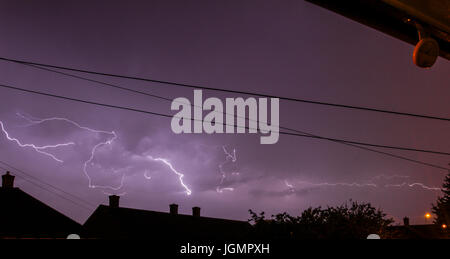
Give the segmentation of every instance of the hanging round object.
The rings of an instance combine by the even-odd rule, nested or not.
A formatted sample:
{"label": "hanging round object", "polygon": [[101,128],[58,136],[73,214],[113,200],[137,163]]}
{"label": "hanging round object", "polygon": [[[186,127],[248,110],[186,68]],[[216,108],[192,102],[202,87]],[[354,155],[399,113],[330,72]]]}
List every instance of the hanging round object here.
{"label": "hanging round object", "polygon": [[414,50],[413,57],[414,64],[422,68],[428,68],[432,66],[435,62],[439,54],[439,46],[437,42],[437,41],[432,38],[422,38],[417,44]]}

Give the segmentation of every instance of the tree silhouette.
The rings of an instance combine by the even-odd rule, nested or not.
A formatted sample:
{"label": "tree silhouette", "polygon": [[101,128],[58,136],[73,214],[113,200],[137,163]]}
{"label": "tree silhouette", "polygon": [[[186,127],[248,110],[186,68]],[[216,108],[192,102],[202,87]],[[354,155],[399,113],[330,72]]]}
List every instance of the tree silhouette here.
{"label": "tree silhouette", "polygon": [[351,201],[350,207],[347,203],[341,206],[324,208],[320,207],[314,208],[311,207],[302,212],[301,216],[295,217],[291,216],[285,212],[276,215],[272,215],[271,219],[266,219],[264,212],[258,214],[249,209],[251,217],[248,221],[253,224],[256,236],[261,238],[282,239],[358,239],[365,238],[370,234],[376,234],[383,236],[386,232],[387,227],[394,221],[390,218],[386,218],[386,214],[379,209],[372,207],[370,203],[361,203]]}
{"label": "tree silhouette", "polygon": [[445,178],[444,181],[442,188],[442,192],[444,193],[444,196],[437,199],[436,205],[432,204],[432,211],[436,216],[434,223],[440,225],[444,224],[449,225],[450,223],[450,171]]}

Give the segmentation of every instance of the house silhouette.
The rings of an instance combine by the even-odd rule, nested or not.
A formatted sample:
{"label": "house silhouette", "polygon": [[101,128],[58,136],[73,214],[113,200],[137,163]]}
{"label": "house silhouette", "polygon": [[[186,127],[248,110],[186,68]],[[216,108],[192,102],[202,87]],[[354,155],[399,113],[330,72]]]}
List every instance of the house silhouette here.
{"label": "house silhouette", "polygon": [[[75,221],[14,186],[14,176],[8,172],[2,176],[2,185],[0,189],[0,239],[5,238],[66,238],[71,234],[79,234],[81,238],[98,239],[137,239],[177,241],[191,241],[195,240],[222,241],[226,240],[241,241],[264,238],[264,233],[259,233],[246,221],[241,221],[207,217],[201,216],[201,207],[193,207],[191,215],[178,214],[178,204],[170,204],[168,212],[161,212],[120,207],[120,197],[115,195],[109,196],[109,205],[99,205],[96,209],[82,226]],[[403,226],[388,226],[385,238],[394,239],[423,239],[450,238],[450,233],[445,229],[433,224],[423,225],[409,225],[409,219],[405,217]],[[277,237],[269,235],[271,240]],[[293,239],[289,235],[288,239]],[[298,238],[302,238],[301,234]]]}
{"label": "house silhouette", "polygon": [[216,240],[231,239],[236,240],[248,238],[251,232],[251,226],[249,222],[205,217],[200,216],[200,207],[192,207],[193,215],[183,215],[178,213],[178,205],[171,204],[169,213],[119,207],[119,201],[120,197],[115,195],[109,196],[109,205],[99,205],[83,226],[28,194],[18,188],[14,188],[14,176],[7,172],[2,178],[2,186],[0,190],[0,206],[2,210],[0,214],[0,238],[66,238],[70,234],[79,234],[82,238],[105,239],[132,239],[185,240],[201,239]]}
{"label": "house silhouette", "polygon": [[88,219],[84,225],[84,229],[83,236],[91,238],[130,238],[168,240],[191,240],[195,239],[210,240],[223,240],[227,239],[238,240],[242,240],[248,238],[251,232],[251,225],[245,221],[230,220],[206,217],[201,216],[199,207],[192,207],[193,215],[188,215],[178,214],[178,204],[170,204],[168,213],[119,207],[119,196],[113,195],[109,197],[109,206],[104,205],[100,205]]}
{"label": "house silhouette", "polygon": [[2,186],[0,189],[0,205],[1,209],[0,218],[0,238],[65,238],[72,233],[80,233],[82,226],[73,220],[28,194],[18,188],[14,187],[14,176],[7,172],[2,178]]}

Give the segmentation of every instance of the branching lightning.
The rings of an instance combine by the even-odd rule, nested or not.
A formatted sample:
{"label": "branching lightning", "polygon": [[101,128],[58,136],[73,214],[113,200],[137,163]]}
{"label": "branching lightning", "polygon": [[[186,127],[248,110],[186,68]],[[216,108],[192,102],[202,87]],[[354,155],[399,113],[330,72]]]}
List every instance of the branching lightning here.
{"label": "branching lightning", "polygon": [[[225,161],[219,164],[219,172],[221,175],[221,179],[219,184],[216,189],[217,193],[221,193],[224,191],[234,191],[234,188],[230,187],[226,187],[222,188],[222,186],[227,176],[226,173],[223,168],[226,164],[231,163],[235,163],[237,160],[236,152],[235,148],[231,153],[227,151],[226,147],[222,145],[222,149],[226,156]],[[239,175],[239,172],[232,172],[233,175]]]}
{"label": "branching lightning", "polygon": [[26,148],[31,148],[35,150],[37,152],[45,155],[50,157],[54,160],[58,162],[63,163],[64,161],[58,158],[54,155],[50,153],[44,151],[44,150],[70,146],[75,144],[74,142],[70,142],[52,145],[38,146],[34,144],[22,144],[22,143],[19,139],[11,137],[7,130],[5,128],[4,123],[0,120],[0,125],[1,129],[5,136],[8,140],[16,143],[19,147]]}
{"label": "branching lightning", "polygon": [[[87,177],[89,188],[109,189],[115,191],[120,190],[124,186],[125,173],[122,174],[121,180],[119,186],[94,185],[88,171],[88,167],[93,165],[96,153],[101,148],[105,146],[112,146],[114,141],[116,141],[118,137],[115,131],[110,131],[98,130],[83,126],[76,122],[66,118],[54,117],[42,119],[36,118],[19,113],[16,115],[30,123],[24,127],[42,124],[47,122],[58,121],[69,123],[79,129],[98,134],[104,134],[110,136],[106,140],[97,144],[91,149],[89,158],[83,162],[83,174]],[[325,186],[340,186],[364,188],[419,188],[430,191],[440,191],[442,188],[428,186],[419,182],[408,182],[404,181],[400,183],[393,184],[379,183],[380,180],[391,180],[395,178],[408,180],[409,176],[401,175],[378,175],[363,183],[353,182],[328,182],[316,183],[304,181],[296,181],[295,183],[299,185],[316,187]],[[13,136],[7,129],[4,123],[0,120],[0,127],[7,140],[16,143],[19,147],[32,149],[38,153],[49,157],[55,161],[61,163],[65,163],[59,156],[51,153],[51,150],[55,151],[59,148],[72,146],[76,145],[75,142],[69,142],[47,145],[38,145],[30,143],[24,143],[18,138]],[[225,160],[218,165],[219,171],[221,178],[216,190],[219,194],[225,191],[234,191],[233,187],[223,187],[227,178],[227,174],[240,175],[238,171],[227,173],[224,168],[229,163],[233,164],[237,162],[236,148],[230,151],[224,146],[221,147],[225,155]],[[178,178],[180,185],[184,188],[186,195],[192,195],[192,190],[183,182],[184,175],[175,169],[173,165],[166,158],[146,156],[153,161],[165,164]],[[296,193],[295,185],[285,180],[284,183],[289,193]],[[144,174],[145,179],[149,180],[152,178],[146,170]]]}
{"label": "branching lightning", "polygon": [[[96,151],[101,147],[105,145],[111,145],[117,139],[117,135],[114,131],[108,132],[110,131],[97,130],[83,126],[76,122],[66,118],[56,117],[47,118],[43,119],[36,118],[19,113],[16,115],[30,123],[31,124],[27,126],[42,124],[46,122],[59,121],[65,122],[70,124],[82,130],[85,130],[97,134],[105,134],[111,136],[109,139],[103,142],[96,144],[91,150],[89,159],[83,163],[83,172],[88,180],[88,188],[94,188],[109,189],[117,191],[123,187],[124,177],[125,179],[125,174],[123,174],[121,180],[120,184],[116,187],[104,185],[96,185],[92,184],[92,179],[88,172],[88,167],[92,162],[94,160]],[[73,144],[73,142],[69,142]]]}
{"label": "branching lightning", "polygon": [[[90,188],[109,189],[115,191],[120,190],[124,186],[125,173],[122,174],[121,180],[119,186],[97,185],[93,184],[93,182],[88,171],[88,167],[93,165],[96,153],[101,148],[105,146],[112,146],[118,137],[115,131],[110,131],[98,130],[83,126],[76,122],[66,118],[56,117],[41,119],[19,113],[16,113],[17,116],[27,121],[29,123],[23,127],[27,127],[42,124],[47,122],[58,121],[69,123],[79,129],[98,134],[104,134],[110,136],[105,140],[95,145],[90,151],[90,156],[85,162],[84,160],[82,169],[84,174],[88,180],[88,187]],[[71,146],[76,144],[74,142],[70,142],[53,145],[38,146],[33,144],[23,144],[19,139],[11,137],[9,133],[5,128],[4,124],[0,121],[1,128],[7,139],[14,142],[21,147],[26,148],[32,148],[37,152],[48,156],[58,162],[62,163],[65,162],[54,155],[45,151],[48,149]],[[186,195],[191,195],[192,192],[183,181],[184,175],[176,170],[168,160],[164,158],[155,158],[148,156],[152,161],[161,162],[168,166],[173,173],[177,175],[181,185],[186,191]],[[143,174],[146,179],[150,180],[151,178],[147,171]],[[117,173],[117,170],[113,170],[113,173]]]}
{"label": "branching lightning", "polygon": [[[377,188],[399,188],[406,187],[410,188],[419,187],[425,190],[432,191],[439,191],[442,189],[438,187],[431,187],[426,185],[422,183],[411,183],[403,182],[399,184],[378,184],[373,181],[383,179],[387,180],[391,180],[395,178],[406,179],[411,177],[403,175],[393,175],[389,176],[383,175],[379,175],[372,178],[366,183],[348,182],[342,182],[330,183],[326,182],[320,183],[316,183],[305,181],[296,181],[299,185],[316,187],[327,186],[336,186],[355,187],[362,188],[366,187]],[[286,180],[285,179],[284,183],[287,188],[288,192],[293,193],[295,192],[295,187]]]}
{"label": "branching lightning", "polygon": [[350,183],[344,182],[330,183],[326,182],[322,183],[314,183],[302,181],[301,181],[298,183],[310,186],[338,186],[357,187],[377,187],[377,185],[373,183],[358,183],[354,182]]}
{"label": "branching lightning", "polygon": [[[168,166],[172,172],[178,176],[179,181],[181,185],[185,190],[185,192],[187,195],[191,195],[192,193],[192,192],[183,181],[184,175],[176,170],[173,166],[167,159],[163,158],[153,158],[152,156],[148,156],[146,157],[152,160],[152,161],[161,162]],[[150,179],[152,177],[147,176],[145,172],[144,175],[144,176],[146,179]]]}
{"label": "branching lightning", "polygon": [[105,134],[116,135],[112,132],[105,131],[99,130],[97,130],[82,126],[76,122],[66,118],[56,117],[41,119],[25,115],[20,113],[16,113],[19,117],[24,119],[28,121],[31,125],[40,124],[45,123],[43,122],[58,121],[63,121],[76,126],[77,128],[89,131],[93,133],[101,133]]}
{"label": "branching lightning", "polygon": [[404,182],[405,183],[397,184],[388,184],[384,186],[387,187],[397,187],[399,188],[404,187],[408,187],[412,188],[416,186],[417,186],[423,189],[433,191],[441,191],[441,188],[437,187],[431,187],[427,186],[422,183],[411,183],[411,184]]}
{"label": "branching lightning", "polygon": [[[399,184],[384,184],[383,187],[388,188],[392,187],[395,188],[407,187],[412,188],[417,186],[425,190],[435,191],[439,191],[442,189],[438,187],[431,187],[426,185],[422,183],[411,183],[403,182]],[[401,179],[408,179],[411,177],[409,176],[403,175],[399,175],[395,174],[390,176],[382,175],[375,176],[372,180],[380,180],[382,179],[391,180],[396,178]]]}
{"label": "branching lightning", "polygon": [[126,174],[123,174],[119,186],[115,187],[109,186],[93,185],[92,182],[92,178],[89,176],[88,171],[88,166],[93,163],[91,162],[94,160],[97,149],[103,146],[108,145],[112,145],[113,141],[117,140],[117,136],[114,131],[110,132],[98,131],[95,133],[104,133],[112,135],[112,138],[106,141],[99,143],[92,148],[89,159],[84,162],[83,167],[83,171],[86,176],[88,179],[88,184],[89,188],[103,188],[115,190],[118,190],[122,188],[125,175]]}

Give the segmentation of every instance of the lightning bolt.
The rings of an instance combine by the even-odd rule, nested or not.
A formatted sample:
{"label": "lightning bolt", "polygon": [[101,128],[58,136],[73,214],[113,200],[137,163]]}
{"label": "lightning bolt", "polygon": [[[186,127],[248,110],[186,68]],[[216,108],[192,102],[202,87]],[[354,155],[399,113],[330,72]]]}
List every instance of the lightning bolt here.
{"label": "lightning bolt", "polygon": [[[148,156],[146,157],[152,160],[152,161],[161,162],[168,166],[171,171],[178,176],[179,181],[181,186],[185,189],[185,192],[188,196],[192,194],[192,192],[183,181],[184,175],[176,170],[174,167],[167,159],[163,158],[153,158],[152,156]],[[147,179],[149,179],[145,172],[143,176]]]}
{"label": "lightning bolt", "polygon": [[[314,183],[306,181],[296,181],[301,185],[311,186],[315,187],[328,186],[338,186],[355,187],[362,188],[367,187],[378,188],[382,187],[387,188],[396,188],[409,187],[407,188],[419,187],[425,190],[434,191],[439,191],[442,189],[438,187],[431,187],[426,185],[422,183],[410,183],[404,182],[400,184],[386,184],[382,185],[374,183],[373,181],[379,179],[386,179],[390,180],[396,178],[409,178],[409,176],[401,175],[395,175],[389,176],[383,175],[379,175],[372,178],[367,183],[349,182],[342,182],[330,183],[326,182],[320,183]],[[284,182],[289,192],[295,192],[295,189],[293,185],[289,183],[286,179]]]}
{"label": "lightning bolt", "polygon": [[[119,186],[98,185],[94,185],[91,177],[88,171],[88,167],[93,165],[96,153],[101,148],[105,146],[112,146],[118,137],[115,131],[110,131],[98,130],[83,126],[76,122],[66,118],[58,117],[44,118],[46,119],[37,118],[19,113],[15,114],[29,123],[26,127],[34,125],[42,124],[46,122],[56,121],[60,121],[68,123],[76,127],[76,128],[97,134],[105,134],[110,136],[108,139],[95,145],[91,150],[89,158],[83,162],[83,166],[82,169],[84,174],[88,180],[88,187],[90,188],[109,189],[115,191],[120,190],[124,186],[125,173],[122,174],[121,180]],[[37,152],[45,154],[51,157],[58,162],[64,162],[53,155],[41,150],[45,149],[71,145],[76,145],[72,142],[54,145],[41,146],[43,147],[27,144],[23,144],[18,140],[10,137],[8,133],[4,128],[3,123],[0,122],[3,130],[8,139],[17,143],[22,147],[33,147]],[[168,166],[173,173],[177,175],[181,185],[186,191],[186,195],[191,195],[192,192],[183,181],[184,175],[176,170],[168,160],[164,158],[154,158],[149,155],[149,158],[157,162],[161,162]],[[146,170],[144,177],[149,180],[151,178]],[[117,170],[113,170],[113,173],[117,173]]]}
{"label": "lightning bolt", "polygon": [[70,146],[75,144],[74,142],[70,142],[59,144],[52,145],[38,146],[34,144],[24,144],[18,139],[10,136],[9,132],[6,129],[4,124],[1,120],[0,122],[0,126],[3,133],[8,140],[16,143],[19,147],[26,148],[31,148],[35,150],[35,151],[39,153],[50,157],[54,160],[58,162],[63,163],[64,161],[58,158],[54,155],[50,153],[44,151],[44,150]]}
{"label": "lightning bolt", "polygon": [[426,184],[420,183],[411,183],[411,184],[404,182],[405,183],[397,184],[388,184],[384,186],[387,187],[397,187],[399,188],[404,187],[408,187],[412,188],[416,186],[418,186],[426,190],[435,191],[441,191],[441,188],[437,187],[431,187],[424,185]]}
{"label": "lightning bolt", "polygon": [[92,183],[92,179],[89,175],[88,173],[88,169],[87,169],[90,164],[93,164],[93,159],[94,161],[96,151],[101,147],[107,145],[112,145],[113,141],[117,140],[117,134],[113,131],[109,132],[101,131],[97,131],[90,129],[94,132],[99,133],[104,133],[112,135],[112,138],[106,141],[98,143],[98,144],[94,146],[91,152],[89,159],[84,162],[83,167],[83,171],[85,175],[88,179],[88,184],[89,188],[102,188],[116,190],[116,191],[122,188],[125,175],[125,174],[122,175],[121,182],[117,187],[108,186],[94,185]]}
{"label": "lightning bolt", "polygon": [[302,184],[310,186],[338,186],[357,187],[377,187],[377,185],[373,183],[362,183],[364,184],[354,182],[350,183],[343,182],[331,183],[326,182],[322,183],[314,183],[302,181],[299,181],[300,184]]}
{"label": "lightning bolt", "polygon": [[[415,182],[417,183],[410,183],[404,182],[400,184],[385,184],[383,187],[387,188],[392,187],[396,188],[407,187],[412,188],[416,186],[418,186],[423,189],[433,191],[439,191],[442,189],[438,187],[432,187],[425,185],[426,184]],[[399,175],[395,174],[395,175],[388,176],[384,175],[379,175],[372,178],[372,181],[376,179],[385,179],[390,180],[395,178],[406,179],[410,178],[410,176],[403,175]]]}
{"label": "lightning bolt", "polygon": [[293,185],[291,184],[286,180],[284,180],[284,182],[290,193],[294,193],[295,191],[295,189]]}
{"label": "lightning bolt", "polygon": [[[216,189],[216,190],[218,193],[222,193],[224,191],[234,191],[234,188],[230,187],[221,188],[223,187],[221,187],[223,184],[226,178],[226,174],[223,168],[227,163],[235,163],[237,160],[236,152],[235,148],[231,153],[227,151],[226,147],[222,145],[222,149],[226,156],[225,161],[219,164],[219,171],[221,175],[221,179],[219,184]],[[239,175],[239,172],[234,172],[231,174],[235,175]]]}
{"label": "lightning bolt", "polygon": [[[21,118],[29,122],[29,126],[41,124],[48,122],[55,121],[60,121],[68,123],[74,126],[79,129],[88,131],[89,132],[97,134],[105,134],[111,136],[108,140],[99,143],[94,146],[91,150],[90,155],[88,160],[84,161],[83,166],[83,174],[87,177],[88,181],[88,188],[94,188],[109,189],[117,191],[122,188],[125,176],[125,174],[122,175],[121,182],[117,187],[104,185],[96,185],[92,184],[92,179],[88,172],[88,166],[92,164],[95,157],[96,151],[101,147],[107,145],[112,145],[117,138],[117,134],[113,131],[98,130],[83,126],[76,122],[67,118],[57,117],[46,118],[42,119],[29,116],[19,113],[15,114]],[[72,142],[51,146],[35,147],[36,151],[43,153],[40,149],[44,148],[66,146],[71,145],[76,145]],[[50,156],[55,160],[59,162],[63,162],[62,160],[58,159],[52,155],[45,152],[44,153]],[[15,141],[19,144],[21,142]],[[9,138],[7,134],[8,140]]]}
{"label": "lightning bolt", "polygon": [[45,122],[56,121],[63,121],[73,125],[80,129],[89,131],[93,133],[98,133],[109,134],[116,135],[112,132],[92,129],[84,126],[82,126],[76,122],[66,118],[56,117],[41,119],[30,116],[25,115],[21,113],[16,113],[18,117],[23,118],[23,119],[28,121],[31,125],[41,124]]}

